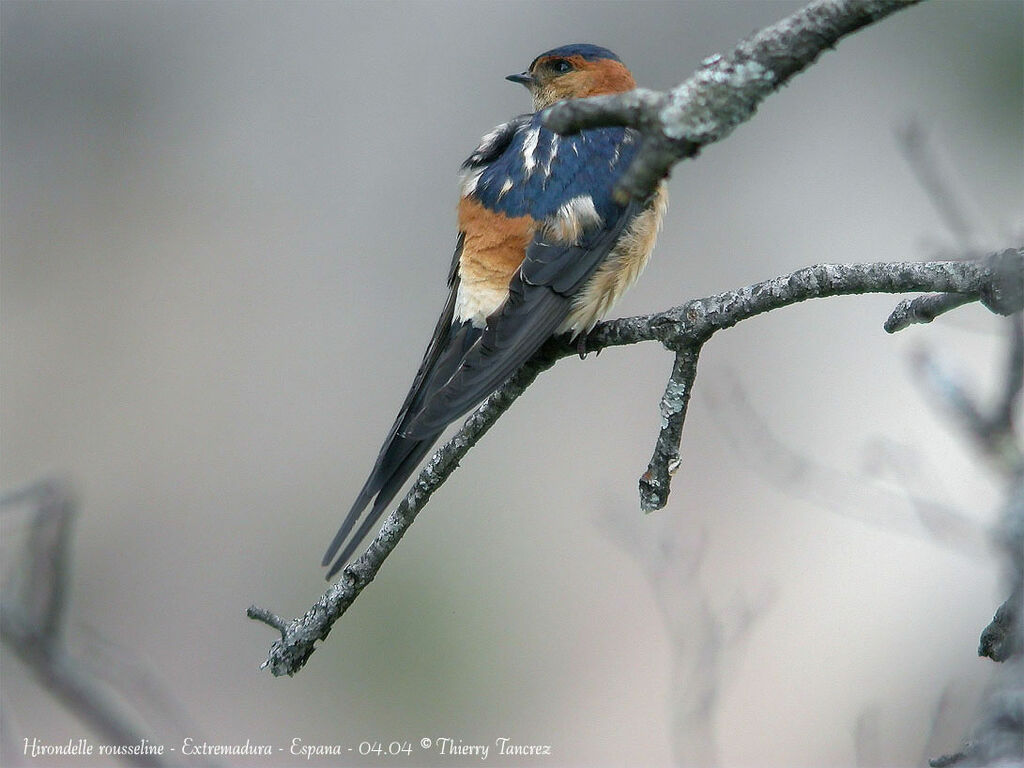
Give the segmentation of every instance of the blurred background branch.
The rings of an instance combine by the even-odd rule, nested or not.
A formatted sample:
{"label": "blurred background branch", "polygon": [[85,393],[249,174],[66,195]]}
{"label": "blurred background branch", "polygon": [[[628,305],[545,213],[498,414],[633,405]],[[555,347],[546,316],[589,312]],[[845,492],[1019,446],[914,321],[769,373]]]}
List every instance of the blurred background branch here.
{"label": "blurred background branch", "polygon": [[959,378],[929,355],[918,355],[917,366],[921,381],[962,434],[973,442],[990,467],[1005,483],[1004,500],[992,539],[1003,555],[1005,576],[1011,596],[997,609],[994,619],[982,633],[978,653],[1001,664],[982,702],[979,721],[964,748],[958,753],[931,760],[931,766],[969,766],[1018,765],[1024,763],[1024,604],[1024,441],[1018,420],[1024,371],[1024,312],[1019,311],[1007,321],[1007,347],[1001,380],[994,404],[986,407]]}
{"label": "blurred background branch", "polygon": [[[186,724],[180,708],[146,668],[126,649],[117,647],[98,634],[89,641],[93,650],[106,649],[103,654],[93,652],[81,658],[70,651],[68,623],[72,551],[72,527],[77,515],[77,504],[69,483],[57,480],[45,480],[0,496],[0,508],[8,516],[21,506],[30,508],[30,520],[26,546],[6,577],[4,595],[0,602],[0,640],[34,673],[40,685],[57,699],[109,746],[114,747],[113,756],[132,766],[164,766],[178,764],[140,719],[143,711],[155,711],[162,726],[196,731]],[[26,753],[21,744],[5,744],[4,751],[12,760],[20,760]],[[4,728],[3,739],[10,738],[10,728]],[[69,760],[82,759],[83,755],[71,755]]]}

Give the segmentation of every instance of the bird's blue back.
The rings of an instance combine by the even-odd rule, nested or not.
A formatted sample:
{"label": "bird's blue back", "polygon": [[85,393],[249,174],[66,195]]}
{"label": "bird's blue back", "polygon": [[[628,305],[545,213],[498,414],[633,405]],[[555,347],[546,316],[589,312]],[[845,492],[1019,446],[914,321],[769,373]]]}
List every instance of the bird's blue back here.
{"label": "bird's blue back", "polygon": [[[629,165],[638,148],[635,131],[620,127],[601,128],[566,136],[556,134],[541,125],[541,113],[535,113],[530,120],[519,125],[505,149],[490,162],[486,162],[472,195],[486,207],[512,217],[528,215],[539,221],[554,215],[563,204],[576,197],[585,195],[590,197],[598,214],[606,221],[614,220],[620,210],[612,198],[612,191],[617,180]],[[531,155],[533,160],[532,170],[527,166],[526,155]],[[527,143],[535,140],[537,145],[527,153]]]}

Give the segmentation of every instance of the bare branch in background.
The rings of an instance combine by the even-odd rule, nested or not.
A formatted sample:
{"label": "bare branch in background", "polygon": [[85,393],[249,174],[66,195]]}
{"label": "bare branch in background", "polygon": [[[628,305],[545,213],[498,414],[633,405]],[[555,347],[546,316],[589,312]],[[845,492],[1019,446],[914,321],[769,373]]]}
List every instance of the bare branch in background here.
{"label": "bare branch in background", "polygon": [[860,712],[855,722],[853,739],[855,754],[855,765],[859,768],[873,768],[884,764],[881,754],[881,729],[880,714],[878,708],[870,705]]}
{"label": "bare branch in background", "polygon": [[[706,390],[706,399],[721,428],[720,432],[747,467],[783,491],[827,511],[874,526],[891,533],[930,540],[952,551],[983,559],[989,552],[985,525],[946,505],[912,490],[897,477],[895,486],[873,480],[871,476],[829,466],[783,442],[753,405],[735,376],[722,377]],[[889,451],[882,461],[889,470],[893,470],[896,460]],[[876,456],[881,449],[874,447],[873,452]]]}
{"label": "bare branch in background", "polygon": [[[125,663],[125,653],[112,654],[99,665],[104,669],[90,668],[89,660],[74,657],[68,650],[67,610],[71,570],[71,527],[78,510],[68,484],[55,481],[44,481],[3,496],[0,503],[5,508],[28,505],[33,509],[27,547],[10,577],[5,597],[0,602],[0,639],[36,676],[42,686],[109,745],[124,748],[117,756],[127,763],[140,766],[163,766],[175,763],[155,750],[160,746],[139,719],[139,710],[149,707],[158,713],[174,713],[177,707],[137,660]],[[105,683],[104,678],[130,684],[134,690],[130,696],[115,696],[115,689]]]}
{"label": "bare branch in background", "polygon": [[979,218],[977,212],[969,212],[965,197],[954,182],[954,173],[938,150],[931,136],[918,120],[911,120],[895,132],[898,144],[913,173],[955,241],[956,251],[966,257],[978,256],[977,247],[982,235],[975,223]]}
{"label": "bare branch in background", "polygon": [[994,539],[1005,555],[1005,568],[1010,587],[1010,597],[997,611],[994,620],[982,633],[979,654],[1000,662],[1000,667],[982,703],[980,719],[971,737],[960,752],[932,760],[932,766],[1016,765],[1024,761],[1024,602],[1024,436],[1020,432],[1016,418],[1024,376],[1024,312],[1018,312],[1008,323],[1007,353],[1000,389],[994,407],[986,408],[951,374],[927,356],[920,358],[918,367],[924,383],[959,427],[974,443],[993,469],[1006,480],[1006,494]]}
{"label": "bare branch in background", "polygon": [[735,659],[740,657],[752,634],[751,627],[771,606],[770,588],[756,595],[738,599],[724,608],[714,606],[701,582],[701,573],[708,547],[704,531],[682,517],[654,517],[644,526],[630,525],[622,515],[607,509],[598,518],[599,527],[629,556],[648,581],[670,642],[671,669],[670,673],[669,702],[674,763],[678,765],[712,766],[717,764],[718,750],[715,722],[719,703],[727,691],[730,679],[727,671]]}
{"label": "bare branch in background", "polygon": [[[954,241],[953,247],[936,249],[942,254],[931,258],[981,259],[988,248],[983,244],[998,242],[979,225],[980,215],[967,204],[970,194],[955,183],[956,176],[947,159],[940,152],[929,132],[916,120],[910,120],[896,132],[897,142],[910,168]],[[929,323],[937,317],[965,304],[963,296],[952,294],[934,294],[904,300],[896,307],[884,327],[889,332],[895,332],[917,323]]]}
{"label": "bare branch in background", "polygon": [[[917,120],[911,120],[896,132],[898,144],[911,169],[954,241],[953,253],[955,258],[980,258],[983,253],[978,244],[986,239],[975,222],[979,216],[968,212],[967,196],[954,182],[954,174],[938,151],[929,134]],[[937,317],[965,304],[965,296],[953,294],[934,294],[904,300],[896,307],[884,327],[889,332],[896,332],[916,323],[929,323]]]}
{"label": "bare branch in background", "polygon": [[954,706],[955,699],[962,694],[962,686],[949,682],[943,688],[936,702],[930,722],[929,732],[920,759],[922,765],[929,762],[930,756],[938,753],[948,739],[947,734],[954,732],[955,727]]}
{"label": "bare branch in background", "polygon": [[128,702],[136,715],[159,730],[162,742],[182,742],[185,737],[203,733],[203,728],[191,718],[179,700],[172,695],[157,674],[154,665],[142,657],[132,648],[105,636],[93,627],[76,622],[74,632],[75,658],[85,672],[109,686]]}
{"label": "bare branch in background", "polygon": [[1019,314],[1008,321],[1010,342],[1004,368],[1003,385],[994,408],[988,409],[983,407],[955,375],[937,362],[932,355],[922,352],[915,357],[916,370],[924,384],[948,414],[959,423],[962,430],[975,444],[999,472],[1012,480],[1024,476],[1024,447],[1017,432],[1015,413],[1019,404],[1024,368],[1024,342]]}
{"label": "bare branch in background", "polygon": [[9,711],[9,704],[0,696],[0,762],[7,766],[21,765],[21,751],[17,747],[11,735],[14,732]]}

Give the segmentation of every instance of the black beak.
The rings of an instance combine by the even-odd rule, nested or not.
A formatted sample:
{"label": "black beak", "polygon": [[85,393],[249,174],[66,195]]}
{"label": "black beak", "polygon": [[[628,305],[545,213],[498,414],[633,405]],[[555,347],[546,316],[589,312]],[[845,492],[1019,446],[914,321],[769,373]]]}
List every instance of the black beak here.
{"label": "black beak", "polygon": [[535,78],[528,72],[524,72],[522,73],[509,75],[505,79],[515,83],[521,84],[529,88],[535,85]]}

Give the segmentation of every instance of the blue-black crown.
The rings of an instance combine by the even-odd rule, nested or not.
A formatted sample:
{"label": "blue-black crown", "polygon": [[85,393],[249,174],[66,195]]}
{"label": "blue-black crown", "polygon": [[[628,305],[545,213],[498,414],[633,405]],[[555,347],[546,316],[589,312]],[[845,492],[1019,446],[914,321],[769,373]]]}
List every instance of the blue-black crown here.
{"label": "blue-black crown", "polygon": [[534,61],[534,64],[538,59],[551,56],[560,57],[569,57],[575,55],[580,55],[586,60],[594,61],[595,60],[608,59],[621,62],[618,56],[607,48],[590,44],[582,43],[571,44],[552,49],[538,56]]}

